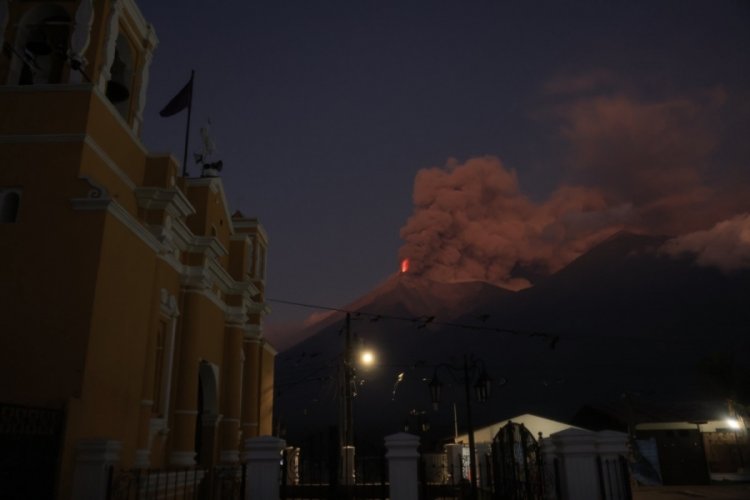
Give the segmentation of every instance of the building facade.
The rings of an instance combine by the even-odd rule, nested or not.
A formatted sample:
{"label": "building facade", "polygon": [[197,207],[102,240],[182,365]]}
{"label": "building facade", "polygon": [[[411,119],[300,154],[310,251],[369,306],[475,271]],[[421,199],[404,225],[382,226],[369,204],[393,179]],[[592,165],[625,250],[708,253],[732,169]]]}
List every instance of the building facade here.
{"label": "building facade", "polygon": [[241,439],[272,433],[274,349],[263,339],[265,267],[268,238],[258,220],[230,212],[219,177],[182,178],[177,161],[170,155],[151,155],[139,141],[151,56],[159,40],[132,0],[64,0],[54,1],[0,0],[0,279],[0,470],[5,485],[20,492],[16,498],[74,498],[76,465],[82,455],[98,446],[125,468],[207,467],[239,461]]}

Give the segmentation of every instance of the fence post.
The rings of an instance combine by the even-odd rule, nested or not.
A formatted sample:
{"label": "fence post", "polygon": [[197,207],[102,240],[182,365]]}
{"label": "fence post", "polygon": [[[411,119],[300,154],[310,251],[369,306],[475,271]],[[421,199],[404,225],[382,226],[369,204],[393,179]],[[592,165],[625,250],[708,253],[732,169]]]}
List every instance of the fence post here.
{"label": "fence post", "polygon": [[388,459],[390,488],[390,500],[413,500],[418,498],[418,463],[419,455],[418,451],[419,441],[418,436],[406,433],[398,433],[385,437],[385,444],[387,451],[386,458]]}
{"label": "fence post", "polygon": [[558,500],[558,486],[562,478],[557,476],[561,473],[556,465],[557,458],[555,445],[550,437],[544,438],[540,437],[539,442],[543,465],[544,495],[544,500]]}
{"label": "fence post", "polygon": [[562,478],[563,494],[565,498],[577,499],[600,498],[600,488],[598,477],[596,442],[596,436],[593,432],[571,428],[550,435],[556,449],[556,453],[562,462]]}
{"label": "fence post", "polygon": [[122,445],[119,441],[104,439],[87,439],[78,441],[76,448],[76,455],[73,482],[73,491],[72,498],[79,500],[101,500],[107,498],[111,468],[119,463]]}
{"label": "fence post", "polygon": [[269,436],[246,439],[242,458],[246,469],[246,477],[245,500],[272,500],[279,499],[279,488],[282,451],[286,445],[285,440]]}
{"label": "fence post", "polygon": [[456,485],[460,484],[463,479],[463,459],[462,455],[463,445],[453,443],[449,443],[444,446],[446,457],[446,482],[455,486]]}
{"label": "fence post", "polygon": [[623,500],[628,498],[627,492],[630,479],[629,475],[623,474],[620,461],[620,457],[628,455],[628,435],[623,433],[612,431],[602,431],[597,433],[597,450],[601,459],[603,488],[605,493],[604,498],[607,500]]}

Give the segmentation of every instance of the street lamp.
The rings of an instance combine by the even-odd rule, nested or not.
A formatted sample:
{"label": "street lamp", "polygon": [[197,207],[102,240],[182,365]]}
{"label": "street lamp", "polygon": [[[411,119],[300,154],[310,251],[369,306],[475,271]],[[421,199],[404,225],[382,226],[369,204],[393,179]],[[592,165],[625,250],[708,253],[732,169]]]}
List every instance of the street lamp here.
{"label": "street lamp", "polygon": [[[481,360],[464,355],[463,367],[442,363],[436,366],[432,380],[428,383],[434,410],[437,410],[443,385],[437,375],[439,369],[446,369],[455,380],[464,383],[466,405],[468,434],[469,439],[471,496],[472,500],[477,498],[477,472],[474,430],[472,420],[470,386],[474,375],[478,373],[474,387],[477,399],[480,403],[486,401],[490,395],[491,381]],[[456,377],[455,373],[463,372],[463,376]]]}
{"label": "street lamp", "polygon": [[346,313],[344,342],[345,341],[342,365],[340,412],[340,425],[341,467],[341,477],[345,486],[353,485],[354,477],[354,451],[353,414],[353,399],[356,394],[356,364],[355,357],[359,361],[359,365],[365,368],[372,366],[376,360],[375,352],[368,350],[361,350],[356,356],[352,345],[351,322],[351,313]]}

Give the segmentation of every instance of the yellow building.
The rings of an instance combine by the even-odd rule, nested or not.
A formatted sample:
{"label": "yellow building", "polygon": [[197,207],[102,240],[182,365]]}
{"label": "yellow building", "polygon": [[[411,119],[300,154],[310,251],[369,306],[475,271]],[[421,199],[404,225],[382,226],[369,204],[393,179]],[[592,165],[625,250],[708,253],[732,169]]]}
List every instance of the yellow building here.
{"label": "yellow building", "polygon": [[220,178],[184,178],[173,156],[148,154],[139,139],[151,56],[158,42],[153,27],[146,22],[132,0],[0,1],[0,226],[0,475],[3,479],[3,498],[73,498],[77,463],[95,448],[123,468],[205,467],[239,461],[240,439],[271,433],[274,349],[263,340],[264,289],[267,236],[258,221],[229,211]]}

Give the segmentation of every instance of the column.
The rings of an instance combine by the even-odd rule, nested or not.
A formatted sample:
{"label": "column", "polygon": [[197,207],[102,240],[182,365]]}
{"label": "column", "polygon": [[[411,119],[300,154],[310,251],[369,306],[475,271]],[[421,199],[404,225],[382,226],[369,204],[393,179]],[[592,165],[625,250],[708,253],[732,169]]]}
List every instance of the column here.
{"label": "column", "polygon": [[398,433],[385,437],[385,445],[387,449],[386,457],[388,461],[391,500],[412,500],[418,498],[418,456],[419,437],[406,433]]}
{"label": "column", "polygon": [[224,388],[222,396],[222,412],[224,416],[220,424],[220,458],[222,463],[237,463],[239,458],[240,423],[242,400],[242,383],[244,355],[243,346],[243,339],[244,333],[240,325],[232,325],[225,328],[224,381],[223,379]]}
{"label": "column", "polygon": [[279,485],[282,451],[286,445],[284,440],[268,436],[263,436],[245,440],[244,451],[242,456],[246,469],[246,481],[245,500],[270,500],[279,499]]}

